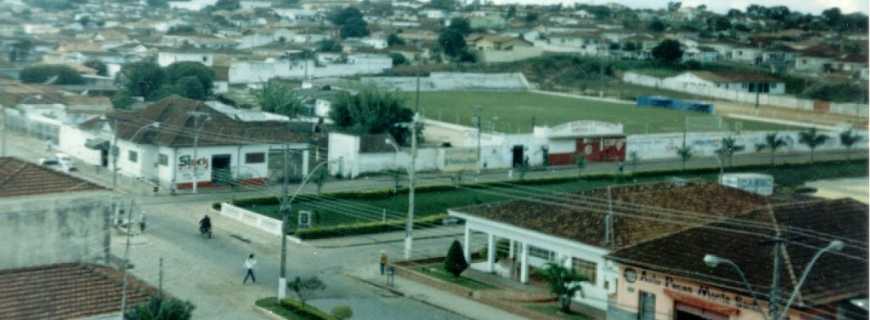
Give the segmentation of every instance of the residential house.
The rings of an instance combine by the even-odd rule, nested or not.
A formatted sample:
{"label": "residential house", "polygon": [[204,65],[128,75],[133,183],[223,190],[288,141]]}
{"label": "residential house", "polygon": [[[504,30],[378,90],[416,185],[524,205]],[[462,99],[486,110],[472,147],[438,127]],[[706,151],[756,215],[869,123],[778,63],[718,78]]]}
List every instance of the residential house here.
{"label": "residential house", "polygon": [[[607,259],[618,269],[615,294],[609,297],[607,318],[617,320],[652,319],[736,319],[741,320],[768,319],[774,276],[782,279],[778,304],[784,319],[867,319],[868,267],[865,243],[868,235],[868,205],[850,199],[828,200],[805,199],[799,202],[760,208],[739,216],[700,224],[660,238],[626,247],[611,253]],[[826,252],[815,262],[814,257],[820,249],[830,246],[833,239],[839,240],[842,246]],[[789,297],[796,298],[787,310],[781,310]],[[785,241],[779,248],[774,240],[783,238],[800,240]],[[773,274],[779,267],[780,274]]]}
{"label": "residential house", "polygon": [[508,62],[528,59],[542,55],[543,51],[539,48],[534,47],[531,42],[519,38],[513,37],[490,35],[477,35],[469,37],[466,41],[470,44],[468,45],[478,53],[481,62],[486,63]]}
{"label": "residential house", "polygon": [[850,74],[854,77],[867,81],[868,57],[866,54],[847,54],[838,59],[834,67],[839,71]]}
{"label": "residential house", "polygon": [[434,19],[438,20],[443,19],[447,17],[447,13],[443,10],[437,9],[427,9],[419,11],[419,15],[425,18],[430,19]]}
{"label": "residential house", "polygon": [[469,24],[472,29],[499,30],[506,28],[507,23],[506,19],[500,15],[486,15],[484,16],[475,16],[468,18]]}
{"label": "residential house", "polygon": [[190,0],[188,1],[169,1],[168,3],[170,8],[174,9],[178,9],[194,11],[200,11],[208,6],[214,5],[219,0]]}
{"label": "residential house", "polygon": [[183,51],[163,51],[159,52],[157,62],[162,68],[177,62],[197,62],[209,67],[214,65],[214,54],[207,52],[191,52],[190,50]]}
{"label": "residential house", "polygon": [[[693,212],[721,218],[734,216],[768,203],[768,199],[743,191],[711,183],[677,182],[619,186],[591,191],[554,194],[542,202],[533,198],[448,209],[449,216],[463,219],[465,223],[464,250],[465,258],[472,262],[472,268],[517,280],[523,284],[534,280],[529,276],[549,263],[557,263],[573,269],[588,280],[581,283],[583,294],[575,296],[574,300],[589,307],[603,311],[608,310],[608,297],[616,293],[622,282],[619,278],[619,270],[604,259],[612,252],[680,231],[686,227],[665,220],[673,212]],[[487,241],[486,259],[482,262],[471,261],[472,233],[485,233]]]}
{"label": "residential house", "polygon": [[770,94],[785,94],[785,84],[783,80],[766,75],[757,73],[735,72],[689,71],[676,76],[664,79],[663,82],[668,85],[675,86],[708,88],[712,88],[743,92],[756,92]]}
{"label": "residential house", "polygon": [[834,68],[835,59],[837,58],[839,53],[837,49],[826,45],[817,45],[798,51],[795,61],[794,69],[799,72],[818,74],[832,71]]}
{"label": "residential house", "polygon": [[699,46],[697,47],[686,51],[684,55],[683,60],[687,61],[692,60],[704,63],[710,63],[719,61],[721,58],[718,51],[713,48],[705,46]]}
{"label": "residential house", "polygon": [[763,59],[764,50],[759,48],[741,47],[737,47],[732,50],[726,57],[728,59],[735,62],[749,64],[760,64]]}
{"label": "residential house", "polygon": [[[60,150],[89,164],[113,169],[116,165],[120,174],[149,181],[160,187],[182,189],[191,188],[194,182],[203,187],[231,184],[261,185],[267,180],[282,176],[283,167],[282,160],[283,149],[288,146],[292,151],[289,176],[295,180],[308,173],[310,149],[318,139],[314,125],[308,124],[306,129],[290,130],[292,124],[287,117],[263,112],[239,109],[213,101],[201,102],[172,95],[138,111],[118,111],[76,126],[66,126],[61,129]],[[277,158],[272,154],[273,150],[280,150]],[[117,158],[110,156],[111,149],[117,150],[112,152]]]}

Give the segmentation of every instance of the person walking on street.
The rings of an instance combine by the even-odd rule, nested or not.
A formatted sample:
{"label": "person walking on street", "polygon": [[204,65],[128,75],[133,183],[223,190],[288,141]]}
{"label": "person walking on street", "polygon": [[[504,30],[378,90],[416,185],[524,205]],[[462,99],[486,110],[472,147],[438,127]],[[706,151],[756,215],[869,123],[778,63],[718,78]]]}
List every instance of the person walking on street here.
{"label": "person walking on street", "polygon": [[140,233],[144,233],[144,232],[146,228],[146,218],[144,212],[143,212],[141,216],[141,218],[139,224],[140,229]]}
{"label": "person walking on street", "polygon": [[384,275],[386,266],[388,263],[388,258],[384,251],[382,250],[381,252],[379,264],[380,264],[380,274],[383,275]]}
{"label": "person walking on street", "polygon": [[250,277],[253,283],[256,283],[256,279],[254,273],[254,268],[257,262],[254,257],[254,254],[250,254],[248,258],[245,260],[244,265],[246,269],[246,274],[243,282],[244,285]]}

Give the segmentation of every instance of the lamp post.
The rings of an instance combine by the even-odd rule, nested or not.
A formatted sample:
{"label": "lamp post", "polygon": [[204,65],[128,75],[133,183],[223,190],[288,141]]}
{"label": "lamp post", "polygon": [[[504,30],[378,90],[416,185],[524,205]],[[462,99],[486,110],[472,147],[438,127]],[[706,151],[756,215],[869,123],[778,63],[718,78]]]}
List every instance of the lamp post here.
{"label": "lamp post", "polygon": [[[825,253],[831,251],[840,251],[846,246],[841,240],[833,240],[825,247],[816,252],[811,260],[804,269],[799,281],[791,294],[789,299],[781,312],[776,306],[778,299],[779,281],[779,277],[775,276],[772,285],[771,294],[768,300],[770,316],[765,316],[765,320],[781,320],[783,316],[788,314],[788,311],[795,299],[810,272],[820,257]],[[704,263],[710,267],[714,268],[721,264],[727,264],[737,271],[740,276],[742,281],[749,291],[754,300],[758,300],[757,293],[753,290],[751,285],[746,278],[744,273],[740,267],[731,260],[710,254],[706,254],[703,259]],[[779,264],[780,255],[776,254],[775,263]],[[779,243],[773,247],[778,251],[781,245]],[[777,240],[777,242],[782,242],[782,240]]]}
{"label": "lamp post", "polygon": [[[415,114],[411,123],[410,122],[411,136],[411,149],[409,166],[406,168],[409,176],[409,198],[408,211],[405,229],[404,254],[405,259],[410,259],[413,245],[413,225],[414,217],[415,195],[415,168],[417,152],[417,125],[419,121],[419,114]],[[393,147],[398,154],[400,152],[399,148],[394,141],[387,139],[385,142]],[[401,125],[408,125],[407,123]]]}
{"label": "lamp post", "polygon": [[[280,207],[282,214],[281,258],[278,288],[278,300],[286,298],[286,288],[287,284],[286,275],[286,257],[287,237],[289,218],[289,213],[292,207],[292,203],[299,194],[302,189],[316,172],[324,165],[329,163],[331,161],[322,161],[315,166],[303,179],[291,196],[287,191],[286,183],[283,189]],[[285,149],[285,169],[287,165],[287,160],[286,153],[289,151]],[[285,181],[287,180],[286,176],[287,172],[285,170]]]}
{"label": "lamp post", "polygon": [[[112,182],[112,190],[115,191],[117,186],[117,176],[119,169],[117,165],[117,161],[120,154],[119,150],[117,146],[118,134],[118,123],[119,123],[116,119],[114,122],[114,129],[115,133],[113,137],[112,145],[110,151],[112,154],[112,169],[113,173]],[[146,129],[152,127],[159,128],[160,122],[152,122],[138,129],[129,139],[131,142],[134,141],[137,136]]]}
{"label": "lamp post", "polygon": [[[198,193],[198,150],[199,136],[201,129],[204,125],[206,121],[210,120],[210,116],[205,112],[196,111],[192,111],[187,113],[194,118],[194,125],[195,131],[194,135],[193,152],[192,167],[193,165],[193,176],[192,193]],[[203,121],[199,123],[199,117],[204,117]]]}

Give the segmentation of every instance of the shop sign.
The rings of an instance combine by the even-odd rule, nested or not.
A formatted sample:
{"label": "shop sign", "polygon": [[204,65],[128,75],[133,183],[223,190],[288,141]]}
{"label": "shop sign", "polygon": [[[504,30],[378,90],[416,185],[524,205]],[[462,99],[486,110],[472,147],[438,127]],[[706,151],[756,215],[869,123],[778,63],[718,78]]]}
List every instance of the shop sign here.
{"label": "shop sign", "polygon": [[732,306],[743,309],[748,309],[762,312],[760,305],[756,302],[753,302],[752,298],[723,291],[709,286],[685,282],[668,275],[663,275],[645,270],[638,271],[633,268],[624,268],[623,277],[626,282],[630,284],[641,282],[658,286],[675,291],[680,293],[692,295],[711,302]]}

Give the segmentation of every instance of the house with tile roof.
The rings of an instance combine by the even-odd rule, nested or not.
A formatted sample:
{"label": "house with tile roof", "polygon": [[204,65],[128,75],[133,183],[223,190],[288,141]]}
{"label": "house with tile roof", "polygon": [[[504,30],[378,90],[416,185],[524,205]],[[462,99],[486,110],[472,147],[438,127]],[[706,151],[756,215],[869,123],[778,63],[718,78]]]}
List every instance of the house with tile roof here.
{"label": "house with tile roof", "polygon": [[607,309],[608,296],[616,293],[618,273],[614,266],[606,262],[605,257],[611,252],[684,230],[694,225],[722,218],[738,216],[769,203],[770,199],[747,192],[713,183],[676,181],[650,184],[625,185],[583,192],[570,192],[543,196],[530,196],[499,203],[491,203],[447,210],[449,215],[465,221],[464,254],[470,262],[472,233],[482,233],[487,235],[486,259],[481,262],[473,261],[472,268],[514,279],[522,283],[529,283],[534,270],[550,263],[557,263],[573,269],[590,280],[581,283],[584,294],[575,296],[575,301],[603,311]]}
{"label": "house with tile roof", "polygon": [[307,174],[314,161],[320,134],[315,123],[298,124],[290,121],[287,117],[259,111],[239,109],[216,101],[203,102],[171,95],[138,111],[117,111],[75,126],[65,126],[61,130],[59,149],[91,165],[106,167],[109,171],[116,166],[120,174],[149,181],[162,188],[191,189],[195,180],[198,186],[213,186],[231,184],[263,185],[267,180],[283,178],[283,150],[286,145],[290,150],[289,176],[295,180]]}
{"label": "house with tile roof", "polygon": [[[774,252],[780,250],[780,295],[776,305],[783,310],[790,295],[795,294],[795,302],[786,312],[786,319],[867,319],[868,273],[867,239],[868,235],[868,205],[851,199],[826,200],[810,199],[805,201],[766,206],[745,215],[691,228],[613,251],[607,258],[619,270],[615,293],[608,299],[608,319],[623,320],[646,319],[738,319],[768,319],[774,275]],[[829,246],[832,240],[842,241],[844,245],[840,250],[827,251],[811,266],[811,261],[820,249]],[[708,254],[730,261],[713,267],[704,259]],[[774,246],[774,239],[786,239],[782,245]],[[802,284],[800,279],[805,272],[807,276]]]}

